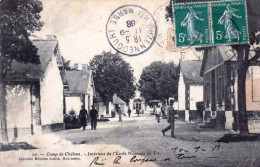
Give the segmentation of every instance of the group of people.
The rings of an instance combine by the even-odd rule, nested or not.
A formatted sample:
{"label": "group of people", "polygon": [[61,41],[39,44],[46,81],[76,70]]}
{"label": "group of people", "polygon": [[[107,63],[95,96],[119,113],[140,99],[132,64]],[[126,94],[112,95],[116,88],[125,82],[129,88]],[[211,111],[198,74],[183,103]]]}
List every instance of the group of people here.
{"label": "group of people", "polygon": [[[90,111],[90,116],[91,126],[91,130],[96,130],[97,124],[98,115],[98,111],[96,110],[94,105],[92,105],[92,109]],[[81,125],[83,128],[84,131],[87,125],[88,118],[88,114],[87,111],[82,105],[82,109],[81,109],[79,114],[79,118]]]}
{"label": "group of people", "polygon": [[163,105],[161,108],[159,104],[154,107],[154,112],[153,112],[155,115],[155,117],[158,123],[160,123],[160,118],[161,114],[163,116],[165,116],[165,109]]}
{"label": "group of people", "polygon": [[[162,106],[161,108],[160,105],[156,105],[153,110],[154,110],[153,112],[155,115],[155,117],[158,123],[160,123],[160,115],[165,116],[165,113],[167,116],[167,122],[170,124],[167,127],[162,130],[163,137],[164,135],[165,137],[165,132],[168,132],[166,131],[171,130],[171,136],[175,138],[174,132],[175,120],[175,111],[173,107],[174,101],[175,100],[170,100],[170,104],[165,108]],[[166,113],[165,112],[166,110]]]}
{"label": "group of people", "polygon": [[[171,130],[171,136],[175,138],[174,132],[175,120],[175,111],[173,107],[174,101],[172,100],[170,100],[170,104],[166,107],[167,121],[169,124],[167,127],[162,130],[162,133],[165,137],[165,132]],[[98,111],[96,110],[94,105],[92,105],[92,110],[91,108],[90,112],[91,130],[96,130],[97,124],[98,115]],[[87,125],[88,115],[87,111],[83,106],[82,109],[80,111],[79,116],[80,122],[83,128],[84,131]],[[160,120],[160,118],[161,112],[164,116],[165,114],[163,108],[160,108],[160,107],[158,104],[155,110],[155,111],[156,118],[159,124]],[[118,105],[117,112],[119,116],[119,122],[122,122],[122,114],[123,114],[121,109]],[[131,110],[129,107],[128,112],[128,113],[129,118],[131,114]]]}
{"label": "group of people", "polygon": [[[122,115],[123,113],[119,105],[117,108],[117,112],[119,117],[119,121],[117,122],[122,122]],[[131,107],[128,107],[128,112],[127,110],[128,116],[129,117],[130,117],[132,112],[133,111],[129,108]],[[140,110],[139,108],[138,108],[136,108],[136,112],[139,118]]]}

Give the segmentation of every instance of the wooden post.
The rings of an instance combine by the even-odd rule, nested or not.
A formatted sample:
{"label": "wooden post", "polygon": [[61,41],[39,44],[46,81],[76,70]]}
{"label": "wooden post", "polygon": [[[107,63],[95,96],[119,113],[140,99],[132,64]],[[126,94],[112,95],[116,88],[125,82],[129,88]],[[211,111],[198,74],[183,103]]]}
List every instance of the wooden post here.
{"label": "wooden post", "polygon": [[175,124],[174,119],[175,115],[175,111],[171,111],[169,112],[170,116],[170,120],[171,130],[171,137],[175,137],[174,132],[174,128]]}

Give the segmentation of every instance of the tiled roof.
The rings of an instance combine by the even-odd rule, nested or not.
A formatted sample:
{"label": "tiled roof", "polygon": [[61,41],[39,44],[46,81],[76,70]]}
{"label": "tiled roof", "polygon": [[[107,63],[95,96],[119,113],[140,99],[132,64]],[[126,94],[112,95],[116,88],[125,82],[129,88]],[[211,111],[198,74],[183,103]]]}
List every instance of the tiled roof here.
{"label": "tiled roof", "polygon": [[32,40],[33,44],[38,48],[38,54],[40,58],[40,64],[35,65],[30,63],[25,64],[25,63],[18,62],[14,60],[11,65],[11,72],[8,73],[5,79],[5,80],[10,81],[20,81],[37,80],[44,77],[44,75],[49,63],[52,59],[53,54],[54,56],[55,49],[57,45],[57,40]]}
{"label": "tiled roof", "polygon": [[181,61],[180,64],[180,69],[183,75],[184,83],[187,84],[203,84],[203,79],[204,78],[200,77],[200,70],[202,62],[203,61],[192,60],[188,60],[186,61]]}
{"label": "tiled roof", "polygon": [[85,72],[81,71],[74,70],[72,71],[65,71],[65,75],[68,83],[69,89],[64,91],[65,94],[73,93],[86,94],[87,92],[89,81],[91,78],[91,70],[89,70]]}

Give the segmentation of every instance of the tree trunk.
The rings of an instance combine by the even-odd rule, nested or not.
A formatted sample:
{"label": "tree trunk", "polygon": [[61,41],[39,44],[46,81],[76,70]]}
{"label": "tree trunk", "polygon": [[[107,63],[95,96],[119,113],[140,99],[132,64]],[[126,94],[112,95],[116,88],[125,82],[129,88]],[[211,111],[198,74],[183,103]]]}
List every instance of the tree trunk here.
{"label": "tree trunk", "polygon": [[[6,108],[5,97],[6,93],[5,86],[3,80],[2,72],[0,70],[0,110],[1,126],[2,142],[4,144],[8,144],[8,139],[7,126],[6,115],[7,117]],[[0,66],[1,68],[1,63]]]}
{"label": "tree trunk", "polygon": [[239,49],[238,52],[238,64],[237,68],[238,82],[238,112],[239,126],[240,134],[243,135],[248,135],[249,133],[248,124],[248,120],[246,106],[246,74],[248,69],[247,60],[244,60],[244,49]]}

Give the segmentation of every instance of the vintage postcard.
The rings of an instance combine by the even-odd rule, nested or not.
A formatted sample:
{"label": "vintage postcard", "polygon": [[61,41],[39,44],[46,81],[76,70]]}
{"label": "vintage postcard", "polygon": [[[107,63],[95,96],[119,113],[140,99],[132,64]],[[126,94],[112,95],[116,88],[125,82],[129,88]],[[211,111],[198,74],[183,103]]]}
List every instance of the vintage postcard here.
{"label": "vintage postcard", "polygon": [[260,0],[88,0],[0,0],[0,127],[1,131],[0,142],[0,167],[71,167],[195,167],[260,167]]}

